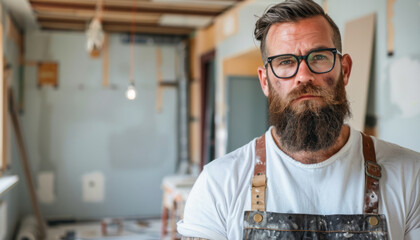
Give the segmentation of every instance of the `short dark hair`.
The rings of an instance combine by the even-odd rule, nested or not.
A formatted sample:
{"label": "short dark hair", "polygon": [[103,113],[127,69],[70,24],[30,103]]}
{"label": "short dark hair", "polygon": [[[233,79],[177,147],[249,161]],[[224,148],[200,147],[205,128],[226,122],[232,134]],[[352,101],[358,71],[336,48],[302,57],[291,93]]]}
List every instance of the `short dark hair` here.
{"label": "short dark hair", "polygon": [[262,56],[263,62],[265,63],[267,59],[266,46],[266,38],[269,30],[272,25],[276,23],[289,22],[296,22],[303,19],[318,16],[322,16],[327,20],[333,31],[333,42],[336,48],[341,52],[342,50],[341,37],[340,32],[337,26],[331,18],[324,12],[323,8],[316,3],[312,0],[286,0],[283,2],[275,5],[269,8],[258,20],[255,25],[254,35],[256,40],[260,41],[260,49]]}

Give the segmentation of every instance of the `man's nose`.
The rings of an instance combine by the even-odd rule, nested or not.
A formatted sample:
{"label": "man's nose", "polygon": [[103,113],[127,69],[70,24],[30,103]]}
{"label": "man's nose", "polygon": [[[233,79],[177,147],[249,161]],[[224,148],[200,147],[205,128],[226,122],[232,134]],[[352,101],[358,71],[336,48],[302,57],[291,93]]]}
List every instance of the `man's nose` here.
{"label": "man's nose", "polygon": [[302,59],[298,68],[298,71],[295,78],[297,82],[297,84],[300,84],[308,82],[313,82],[314,80],[314,73],[310,70],[308,65],[306,61],[303,59]]}

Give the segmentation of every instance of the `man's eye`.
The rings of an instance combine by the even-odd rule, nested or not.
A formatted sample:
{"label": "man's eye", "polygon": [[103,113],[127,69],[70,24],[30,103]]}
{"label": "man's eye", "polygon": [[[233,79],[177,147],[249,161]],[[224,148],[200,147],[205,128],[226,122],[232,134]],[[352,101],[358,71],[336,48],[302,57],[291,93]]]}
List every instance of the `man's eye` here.
{"label": "man's eye", "polygon": [[313,59],[314,60],[325,60],[328,58],[326,56],[321,54],[318,54],[314,56]]}
{"label": "man's eye", "polygon": [[293,63],[293,61],[291,60],[283,60],[279,62],[279,65],[289,65]]}
{"label": "man's eye", "polygon": [[275,62],[274,63],[275,66],[282,66],[280,67],[290,66],[294,64],[295,64],[296,60],[292,59],[294,58],[287,57],[283,57],[285,58],[277,58]]}

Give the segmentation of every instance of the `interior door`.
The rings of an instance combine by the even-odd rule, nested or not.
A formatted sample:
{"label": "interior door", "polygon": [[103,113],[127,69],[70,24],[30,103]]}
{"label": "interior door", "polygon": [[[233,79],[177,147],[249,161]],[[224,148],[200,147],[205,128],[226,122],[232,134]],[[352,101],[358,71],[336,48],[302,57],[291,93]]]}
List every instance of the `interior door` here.
{"label": "interior door", "polygon": [[268,120],[267,99],[262,91],[257,77],[232,76],[228,78],[228,115],[227,113],[228,121],[228,131],[227,152],[230,152],[256,138],[263,134],[268,129]]}

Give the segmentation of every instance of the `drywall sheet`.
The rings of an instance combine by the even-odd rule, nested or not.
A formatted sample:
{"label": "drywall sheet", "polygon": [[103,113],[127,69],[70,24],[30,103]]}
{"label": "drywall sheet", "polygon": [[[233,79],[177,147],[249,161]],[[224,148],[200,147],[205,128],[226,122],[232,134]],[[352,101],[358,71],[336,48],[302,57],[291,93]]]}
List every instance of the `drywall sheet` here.
{"label": "drywall sheet", "polygon": [[86,202],[103,202],[104,198],[104,174],[100,172],[92,172],[86,174],[82,177],[83,187],[83,201]]}
{"label": "drywall sheet", "polygon": [[38,187],[37,192],[39,200],[41,203],[45,203],[49,204],[54,202],[55,200],[54,187],[54,173],[52,172],[40,172],[38,175]]}
{"label": "drywall sheet", "polygon": [[364,130],[367,104],[369,80],[371,71],[372,53],[374,36],[375,18],[375,14],[371,14],[366,16],[350,21],[345,24],[344,40],[343,49],[343,53],[349,53],[353,61],[353,66],[349,82],[346,88],[353,116],[349,121],[350,125],[356,129],[362,131]]}
{"label": "drywall sheet", "polygon": [[389,69],[390,73],[390,99],[393,104],[398,107],[401,112],[403,118],[408,118],[413,117],[420,114],[420,95],[418,92],[420,88],[420,61],[406,57],[399,59],[394,61],[391,65]]}

